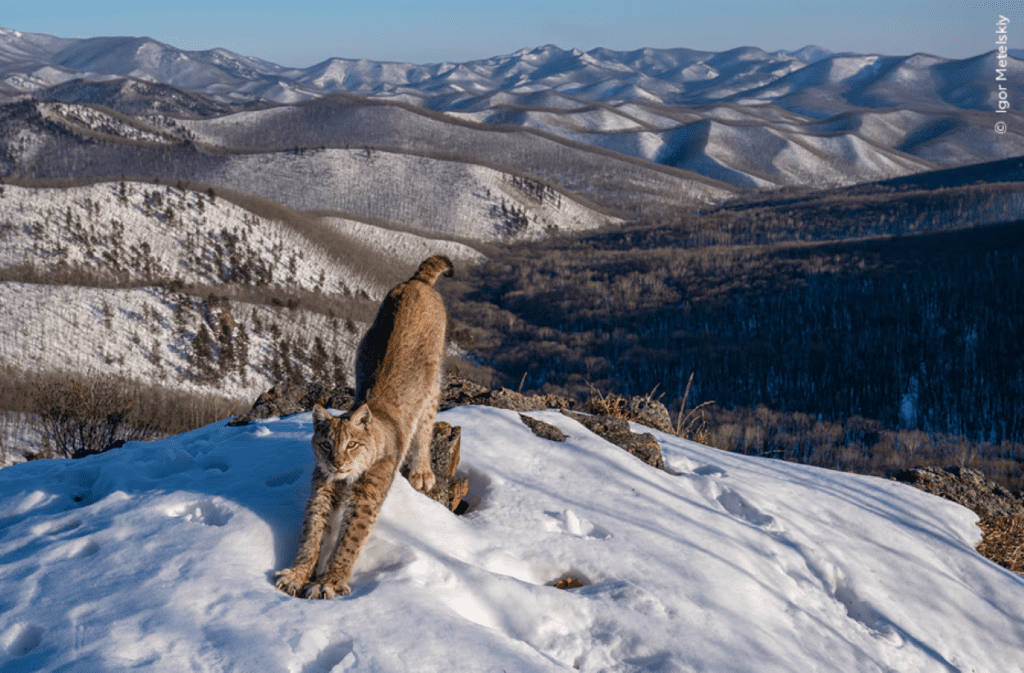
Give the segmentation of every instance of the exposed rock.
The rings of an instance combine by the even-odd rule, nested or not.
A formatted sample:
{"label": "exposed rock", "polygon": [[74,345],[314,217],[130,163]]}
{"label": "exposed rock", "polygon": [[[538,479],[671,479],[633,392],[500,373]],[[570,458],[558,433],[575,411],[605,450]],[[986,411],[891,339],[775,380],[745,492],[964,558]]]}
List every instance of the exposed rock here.
{"label": "exposed rock", "polygon": [[481,404],[477,400],[483,400],[490,391],[484,387],[464,378],[448,374],[442,386],[442,392],[439,407],[442,411],[455,407],[468,405]]}
{"label": "exposed rock", "polygon": [[670,434],[674,434],[674,428],[667,408],[660,401],[651,399],[647,397],[636,396],[629,399],[629,412],[637,422]]}
{"label": "exposed rock", "polygon": [[903,470],[895,475],[896,480],[913,485],[922,490],[956,502],[974,511],[980,518],[979,525],[984,537],[977,549],[980,553],[1001,566],[1018,573],[1024,573],[1024,499],[993,482],[986,479],[983,473],[975,469],[954,467],[943,469],[932,467]]}
{"label": "exposed rock", "polygon": [[354,399],[354,389],[331,387],[318,383],[300,385],[289,383],[281,383],[260,395],[249,412],[238,417],[227,424],[232,426],[245,425],[250,421],[264,418],[285,416],[312,410],[314,405],[319,404],[324,407],[344,410],[350,407]]}
{"label": "exposed rock", "polygon": [[[461,428],[445,422],[437,422],[434,426],[431,448],[431,466],[435,476],[435,485],[426,495],[442,504],[454,512],[468,492],[468,480],[464,478],[456,478],[455,474],[460,460],[460,450]],[[407,478],[410,467],[408,461],[402,467],[401,474]]]}
{"label": "exposed rock", "polygon": [[517,411],[536,411],[554,408],[573,408],[576,404],[574,399],[552,395],[525,395],[505,388],[491,390],[455,375],[448,375],[442,389],[440,410],[446,410],[457,406],[472,405],[488,406]]}
{"label": "exposed rock", "polygon": [[623,397],[612,394],[606,395],[594,394],[582,406],[581,410],[599,416],[613,416],[640,423],[667,433],[674,434],[674,429],[667,408],[659,401],[649,396],[641,396]]}
{"label": "exposed rock", "polygon": [[911,484],[920,489],[953,501],[967,507],[982,516],[1024,516],[1024,502],[1021,498],[995,483],[986,479],[982,472],[969,468],[950,467],[943,470],[934,466],[901,471],[894,476],[897,481]]}
{"label": "exposed rock", "polygon": [[[631,431],[627,418],[640,422],[644,420],[653,427],[671,432],[668,413],[662,404],[648,397],[623,398],[610,396],[593,398],[583,407],[591,410],[592,416],[571,411],[579,405],[573,399],[552,395],[526,395],[506,389],[491,390],[455,375],[449,374],[442,389],[441,410],[464,405],[482,405],[522,412],[558,408],[566,415],[578,421],[593,432],[617,445],[658,469],[664,469],[664,463],[659,444],[651,433],[636,434]],[[542,432],[550,433],[553,440],[556,435],[549,430],[539,430],[541,422],[519,415],[538,436]],[[557,428],[549,427],[563,435]]]}
{"label": "exposed rock", "polygon": [[591,431],[605,439],[619,446],[651,466],[664,470],[665,466],[660,446],[654,436],[650,433],[638,434],[632,432],[628,421],[622,418],[612,417],[592,416],[565,409],[561,409],[563,414],[581,423]]}
{"label": "exposed rock", "polygon": [[553,425],[533,418],[520,413],[519,415],[524,424],[528,426],[535,435],[542,438],[559,442],[563,442],[568,438],[560,429]]}
{"label": "exposed rock", "polygon": [[555,582],[552,586],[557,589],[564,590],[584,587],[584,585],[581,581],[573,577],[567,577]]}

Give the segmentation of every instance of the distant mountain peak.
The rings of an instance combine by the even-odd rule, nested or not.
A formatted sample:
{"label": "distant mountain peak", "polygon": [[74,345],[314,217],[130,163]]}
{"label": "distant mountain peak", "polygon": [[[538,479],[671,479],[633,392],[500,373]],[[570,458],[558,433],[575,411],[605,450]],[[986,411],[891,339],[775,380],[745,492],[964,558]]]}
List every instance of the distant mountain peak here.
{"label": "distant mountain peak", "polygon": [[808,45],[794,51],[782,52],[788,55],[810,64],[828,57],[835,54],[832,50],[816,45]]}

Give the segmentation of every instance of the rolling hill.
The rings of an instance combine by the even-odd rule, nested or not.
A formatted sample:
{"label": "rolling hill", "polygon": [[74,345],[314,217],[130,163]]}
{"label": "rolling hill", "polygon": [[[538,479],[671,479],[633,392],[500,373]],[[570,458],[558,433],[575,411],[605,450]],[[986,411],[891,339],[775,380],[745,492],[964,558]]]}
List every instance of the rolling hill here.
{"label": "rolling hill", "polygon": [[[770,53],[749,46],[718,53],[682,49],[566,50],[550,45],[467,63],[412,64],[333,59],[305,68],[288,68],[221,49],[191,53],[147,38],[101,38],[66,40],[5,30],[0,33],[0,77],[11,101],[26,94],[42,99],[104,106],[131,115],[158,114],[191,119],[191,127],[245,109],[264,108],[265,116],[246,116],[219,124],[263,128],[280,114],[297,121],[312,113],[272,113],[265,109],[349,95],[345,107],[366,107],[361,115],[382,120],[378,126],[341,129],[337,103],[312,109],[323,118],[301,130],[274,131],[269,138],[295,146],[391,146],[374,141],[382,135],[408,143],[410,126],[448,127],[436,137],[457,137],[456,150],[487,166],[508,161],[508,156],[488,142],[474,151],[477,136],[457,121],[522,132],[513,136],[533,151],[555,139],[575,148],[571,155],[583,145],[687,172],[676,176],[693,182],[695,172],[711,180],[711,189],[683,185],[693,199],[715,201],[714,190],[770,188],[789,185],[837,186],[1022,155],[1024,140],[1017,110],[993,118],[997,97],[995,52],[953,61],[924,54],[893,56],[830,53],[820,48]],[[1004,86],[1010,101],[1024,100],[1024,63],[1011,57]],[[504,165],[584,194],[572,179],[540,174],[521,160]],[[427,142],[412,151],[440,152],[444,144]],[[1008,122],[1006,133],[992,132],[999,119]],[[643,206],[635,201],[625,204],[636,213]],[[417,110],[433,123],[409,116]],[[623,187],[610,198],[622,201]],[[592,191],[611,189],[604,181]],[[652,190],[661,199],[666,190]]]}

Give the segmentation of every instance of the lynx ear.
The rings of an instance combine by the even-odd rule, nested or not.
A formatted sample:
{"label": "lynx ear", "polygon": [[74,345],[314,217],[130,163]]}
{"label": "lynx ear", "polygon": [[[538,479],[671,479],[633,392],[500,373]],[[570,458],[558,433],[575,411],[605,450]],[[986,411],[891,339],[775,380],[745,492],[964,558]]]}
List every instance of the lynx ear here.
{"label": "lynx ear", "polygon": [[372,414],[367,405],[363,404],[352,413],[351,418],[353,423],[359,424],[367,427],[372,419]]}
{"label": "lynx ear", "polygon": [[313,406],[312,415],[314,423],[318,424],[330,421],[332,417],[327,410],[318,404]]}

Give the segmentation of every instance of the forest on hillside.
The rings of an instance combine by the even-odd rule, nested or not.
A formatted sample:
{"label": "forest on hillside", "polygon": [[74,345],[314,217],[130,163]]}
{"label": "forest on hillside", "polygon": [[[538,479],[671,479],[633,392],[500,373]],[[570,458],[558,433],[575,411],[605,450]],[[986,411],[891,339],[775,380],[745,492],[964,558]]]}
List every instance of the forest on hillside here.
{"label": "forest on hillside", "polygon": [[[470,272],[452,300],[456,340],[494,370],[495,384],[585,397],[594,390],[630,395],[656,394],[672,409],[714,401],[706,410],[711,432],[722,426],[761,427],[756,440],[718,438],[730,448],[849,468],[859,460],[811,458],[809,447],[769,446],[788,414],[803,415],[801,433],[810,437],[816,424],[837,424],[844,442],[830,441],[830,447],[860,442],[864,461],[884,431],[897,433],[883,443],[898,451],[901,431],[922,433],[945,447],[940,453],[965,456],[960,438],[977,446],[966,453],[983,453],[1014,464],[999,468],[1018,475],[1024,440],[1024,232],[1024,221],[978,226],[977,214],[997,201],[1015,198],[1015,190],[999,184],[952,195],[963,202],[959,210],[949,208],[951,193],[871,195],[872,213],[859,217],[856,199],[844,217],[839,199],[794,205],[732,207],[704,215],[689,214],[674,222],[636,222],[621,229],[510,246],[507,253]],[[868,235],[858,223],[897,221],[895,214],[918,225],[915,233]],[[765,221],[783,222],[761,246],[749,243],[750,236]],[[680,244],[694,235],[743,243],[695,246]],[[873,428],[867,433],[848,429],[852,425]],[[690,397],[682,400],[691,374]]]}

